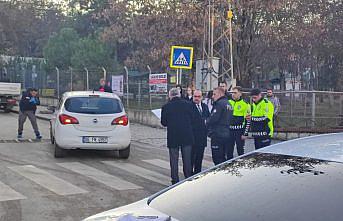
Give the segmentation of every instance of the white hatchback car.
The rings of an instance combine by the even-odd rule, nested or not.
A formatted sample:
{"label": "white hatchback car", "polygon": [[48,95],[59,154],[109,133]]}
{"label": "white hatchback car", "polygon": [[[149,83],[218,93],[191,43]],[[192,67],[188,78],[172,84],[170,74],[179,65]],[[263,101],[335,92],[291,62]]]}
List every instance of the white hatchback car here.
{"label": "white hatchback car", "polygon": [[51,143],[55,145],[55,158],[64,157],[66,153],[65,149],[83,149],[112,150],[119,151],[119,157],[127,159],[130,154],[130,149],[131,135],[129,127],[129,121],[120,98],[114,94],[111,93],[97,92],[75,91],[73,92],[65,92],[59,102],[59,104],[54,111],[53,117],[50,123],[50,133]]}

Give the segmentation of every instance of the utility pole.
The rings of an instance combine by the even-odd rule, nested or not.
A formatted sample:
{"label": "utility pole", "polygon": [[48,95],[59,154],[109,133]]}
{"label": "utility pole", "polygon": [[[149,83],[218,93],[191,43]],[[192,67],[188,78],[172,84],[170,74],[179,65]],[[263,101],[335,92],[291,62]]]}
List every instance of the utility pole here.
{"label": "utility pole", "polygon": [[230,0],[229,7],[228,15],[229,25],[229,30],[230,46],[230,56],[231,76],[232,88],[236,86],[236,83],[234,79],[234,73],[233,56],[233,44],[232,27],[232,22],[233,14],[231,6],[231,2]]}
{"label": "utility pole", "polygon": [[[216,85],[213,85],[217,79],[231,79],[232,86],[235,86],[233,63],[233,35],[232,20],[233,18],[232,1],[230,0],[226,3],[219,3],[213,0],[207,0],[206,6],[204,9],[204,21],[203,23],[205,32],[203,37],[202,58],[203,62],[202,73],[202,89],[207,84],[209,89],[213,89]],[[219,24],[220,27],[216,28]]]}

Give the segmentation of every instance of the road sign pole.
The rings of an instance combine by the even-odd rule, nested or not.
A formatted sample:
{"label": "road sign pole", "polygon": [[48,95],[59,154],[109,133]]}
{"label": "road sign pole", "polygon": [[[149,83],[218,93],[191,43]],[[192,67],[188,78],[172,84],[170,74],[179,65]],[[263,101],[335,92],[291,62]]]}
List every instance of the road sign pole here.
{"label": "road sign pole", "polygon": [[176,83],[178,86],[179,82],[179,69],[176,69]]}
{"label": "road sign pole", "polygon": [[180,82],[180,86],[182,83],[182,70],[181,68],[179,72],[180,74],[179,80]]}

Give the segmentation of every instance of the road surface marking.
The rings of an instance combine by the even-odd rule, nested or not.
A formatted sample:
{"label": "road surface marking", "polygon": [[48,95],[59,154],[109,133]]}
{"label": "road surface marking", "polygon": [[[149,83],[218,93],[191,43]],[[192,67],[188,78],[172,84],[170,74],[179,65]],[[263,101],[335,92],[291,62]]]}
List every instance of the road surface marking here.
{"label": "road surface marking", "polygon": [[77,194],[86,193],[89,191],[84,190],[65,181],[64,180],[52,175],[47,172],[36,167],[31,165],[25,165],[23,166],[19,166],[9,167],[9,170],[10,169],[24,177],[49,190],[59,195],[70,195]]}
{"label": "road surface marking", "polygon": [[78,162],[70,162],[66,163],[60,163],[56,164],[64,168],[87,177],[103,184],[114,189],[119,190],[141,189],[142,187],[126,181],[118,177],[106,173],[94,168]]}
{"label": "road surface marking", "polygon": [[[149,160],[142,160],[142,161],[153,165],[164,169],[170,170],[170,163],[167,161],[159,159],[151,159]],[[182,172],[182,169],[179,168],[179,172]]]}
{"label": "road surface marking", "polygon": [[111,161],[102,161],[102,163],[115,167],[136,175],[141,177],[163,185],[166,185],[170,183],[170,179],[169,177],[153,171],[145,169],[139,166],[134,165],[129,163],[123,163]]}
{"label": "road surface marking", "polygon": [[[148,160],[144,160],[142,161],[158,167],[165,169],[170,170],[170,163],[168,161],[159,159],[152,159]],[[206,160],[203,160],[202,166],[203,164],[203,169],[206,169],[211,167],[215,165],[211,162]],[[182,160],[183,159],[179,159],[180,164],[179,165],[179,172],[182,173],[183,173]]]}
{"label": "road surface marking", "polygon": [[8,201],[13,200],[17,200],[26,199],[26,197],[19,193],[14,190],[8,186],[1,182],[0,183],[0,202]]}

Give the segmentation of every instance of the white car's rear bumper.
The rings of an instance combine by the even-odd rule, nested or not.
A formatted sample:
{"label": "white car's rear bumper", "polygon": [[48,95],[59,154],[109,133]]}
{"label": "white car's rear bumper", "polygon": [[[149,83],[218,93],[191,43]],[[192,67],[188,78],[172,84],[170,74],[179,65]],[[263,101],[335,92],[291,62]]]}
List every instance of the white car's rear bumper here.
{"label": "white car's rear bumper", "polygon": [[[66,149],[84,149],[107,150],[121,150],[127,148],[130,144],[131,140],[131,136],[129,126],[114,126],[113,130],[109,131],[101,132],[89,132],[77,130],[73,125],[63,125],[57,124],[55,130],[55,136],[54,134],[56,144],[60,147]],[[108,143],[83,143],[83,136],[94,137],[108,137]]]}

